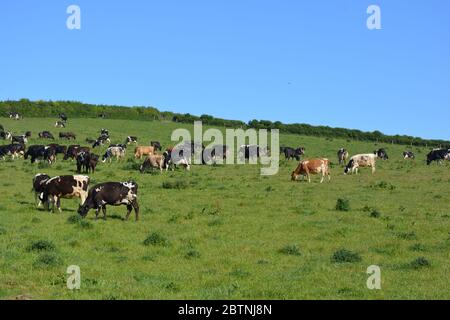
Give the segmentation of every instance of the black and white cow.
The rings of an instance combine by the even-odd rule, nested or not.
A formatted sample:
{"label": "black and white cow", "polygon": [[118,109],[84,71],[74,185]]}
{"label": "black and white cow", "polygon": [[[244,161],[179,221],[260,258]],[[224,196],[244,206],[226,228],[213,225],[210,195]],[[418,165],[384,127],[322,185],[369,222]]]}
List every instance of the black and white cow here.
{"label": "black and white cow", "polygon": [[163,153],[164,159],[163,167],[166,171],[169,169],[173,170],[177,167],[179,166],[185,168],[186,170],[190,170],[190,164],[188,160],[185,156],[182,155],[182,151],[180,151],[177,155],[176,150],[177,149],[168,149]]}
{"label": "black and white cow", "polygon": [[267,155],[267,149],[263,148],[258,145],[241,145],[239,151],[239,156],[242,160],[246,160],[255,158],[259,158],[261,156]]}
{"label": "black and white cow", "polygon": [[126,144],[130,144],[133,143],[137,144],[137,137],[135,136],[127,136],[125,142]]}
{"label": "black and white cow", "polygon": [[38,173],[40,174],[36,174],[32,181],[32,191],[34,192],[35,196],[35,204],[37,204],[37,207],[40,207],[42,203],[40,199],[39,200],[39,195],[44,192],[44,186],[45,182],[49,180],[50,176],[46,174],[44,174]]}
{"label": "black and white cow", "polygon": [[54,140],[54,136],[48,131],[43,131],[39,133],[38,134],[39,138],[44,139],[49,139]]}
{"label": "black and white cow", "polygon": [[6,156],[11,156],[13,160],[20,157],[20,156],[24,156],[25,152],[25,146],[22,144],[11,144],[9,145],[4,145],[0,146],[0,157],[3,161],[4,160]]}
{"label": "black and white cow", "polygon": [[434,161],[438,161],[436,162],[440,163],[447,158],[450,152],[450,149],[438,149],[430,152],[427,156],[427,165],[429,165]]}
{"label": "black and white cow", "polygon": [[65,128],[66,126],[65,122],[60,120],[56,121],[54,126],[58,128]]}
{"label": "black and white cow", "polygon": [[93,143],[92,147],[95,148],[102,145],[106,143],[110,143],[111,142],[109,136],[110,135],[105,134],[101,134],[97,140]]}
{"label": "black and white cow", "polygon": [[62,154],[64,154],[65,155],[67,151],[67,146],[65,146],[57,144],[50,144],[46,146],[49,147],[56,149],[55,150],[55,155]]}
{"label": "black and white cow", "polygon": [[25,144],[28,143],[28,140],[26,135],[22,135],[18,136],[12,136],[11,139],[12,143],[16,142],[21,144]]}
{"label": "black and white cow", "polygon": [[11,132],[5,131],[0,131],[0,138],[6,140],[11,140],[12,136]]}
{"label": "black and white cow", "polygon": [[381,148],[382,149],[379,149],[375,151],[374,152],[375,155],[377,155],[377,157],[383,160],[388,160],[389,158],[387,153],[385,149]]}
{"label": "black and white cow", "polygon": [[415,157],[415,154],[413,152],[409,151],[405,151],[404,153],[403,151],[403,155],[404,159],[413,159],[414,161]]}
{"label": "black and white cow", "polygon": [[100,132],[100,135],[105,135],[109,137],[109,130],[107,129],[102,128]]}
{"label": "black and white cow", "polygon": [[59,114],[59,118],[60,118],[62,122],[67,122],[68,120],[68,118],[65,113],[61,113]]}
{"label": "black and white cow", "polygon": [[88,187],[90,179],[88,176],[80,175],[68,175],[64,176],[57,176],[47,180],[43,185],[43,190],[39,197],[42,202],[47,210],[50,210],[50,204],[52,204],[52,211],[55,212],[55,206],[61,213],[60,199],[63,198],[68,199],[77,197],[80,198],[82,205],[84,203],[87,197],[88,193]]}
{"label": "black and white cow", "polygon": [[89,193],[85,202],[79,207],[78,212],[84,218],[92,208],[96,210],[96,220],[101,209],[103,213],[104,219],[106,219],[106,206],[110,205],[114,206],[127,205],[127,212],[126,219],[128,219],[131,212],[134,208],[136,222],[139,218],[139,207],[137,199],[138,189],[138,185],[132,181],[127,182],[109,182],[98,184],[89,190]]}
{"label": "black and white cow", "polygon": [[113,147],[108,147],[108,148],[102,158],[102,162],[104,163],[109,159],[110,164],[111,162],[113,157],[116,157],[117,162],[118,161],[123,158],[125,158],[126,149],[122,147],[118,146],[111,146]]}
{"label": "black and white cow", "polygon": [[10,112],[9,117],[9,118],[14,120],[18,120],[22,119],[21,113],[20,115],[18,112]]}

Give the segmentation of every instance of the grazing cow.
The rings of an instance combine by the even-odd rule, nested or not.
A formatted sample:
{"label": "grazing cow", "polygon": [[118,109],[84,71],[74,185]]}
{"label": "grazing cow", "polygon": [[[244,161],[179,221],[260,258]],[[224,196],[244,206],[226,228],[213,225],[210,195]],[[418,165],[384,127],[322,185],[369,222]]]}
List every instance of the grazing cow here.
{"label": "grazing cow", "polygon": [[159,141],[151,141],[150,145],[153,147],[154,147],[155,151],[162,151],[162,147]]}
{"label": "grazing cow", "polygon": [[24,134],[25,137],[30,138],[32,136],[32,132],[30,131],[26,131]]}
{"label": "grazing cow", "polygon": [[310,175],[313,174],[317,174],[321,173],[322,175],[320,183],[323,183],[325,176],[328,176],[328,180],[331,181],[330,170],[330,161],[324,157],[320,159],[311,159],[300,162],[296,169],[292,172],[291,177],[292,181],[297,181],[298,176],[302,176],[302,180],[306,176],[309,183],[311,182]]}
{"label": "grazing cow", "polygon": [[63,139],[72,140],[70,139],[76,140],[76,135],[74,133],[70,132],[60,132],[59,134],[59,138],[62,139]]}
{"label": "grazing cow", "polygon": [[102,128],[100,132],[100,135],[104,135],[109,136],[109,130],[107,129]]}
{"label": "grazing cow", "polygon": [[241,145],[239,151],[239,155],[242,160],[256,158],[254,157],[258,158],[267,154],[267,150],[257,145]]}
{"label": "grazing cow", "polygon": [[283,151],[286,160],[297,159],[295,160],[299,161],[301,156],[305,153],[305,149],[302,147],[300,147],[296,149],[289,147],[283,147]]}
{"label": "grazing cow", "polygon": [[155,148],[152,146],[137,146],[134,151],[134,155],[136,159],[141,159],[143,155],[144,156],[147,156],[155,153]]}
{"label": "grazing cow", "polygon": [[137,137],[133,136],[127,136],[125,142],[126,144],[130,144],[133,143],[137,144]]}
{"label": "grazing cow", "polygon": [[77,173],[81,173],[81,170],[84,169],[84,172],[87,173],[91,172],[94,173],[97,164],[99,159],[99,156],[88,152],[87,151],[83,151],[78,154],[76,158],[77,162]]}
{"label": "grazing cow", "polygon": [[59,118],[60,118],[62,122],[67,122],[68,120],[68,118],[65,113],[61,113],[59,114]]}
{"label": "grazing cow", "polygon": [[217,159],[224,160],[226,159],[229,152],[229,147],[225,145],[216,145],[211,148],[205,148],[203,151],[202,164],[209,164],[207,163],[211,162],[216,165]]}
{"label": "grazing cow", "polygon": [[54,136],[48,131],[45,131],[38,133],[39,138],[44,139],[50,139],[54,140]]}
{"label": "grazing cow", "polygon": [[52,211],[55,212],[55,206],[61,213],[60,198],[69,198],[79,197],[82,205],[84,203],[87,197],[88,193],[88,187],[90,179],[88,176],[80,175],[68,175],[66,176],[57,176],[47,180],[43,185],[43,189],[41,194],[40,194],[39,198],[44,204],[46,209],[49,210],[50,208],[50,204],[52,204]]}
{"label": "grazing cow", "polygon": [[21,144],[25,144],[28,143],[28,139],[27,139],[26,135],[22,135],[20,136],[12,136],[11,139],[12,143],[16,142]]}
{"label": "grazing cow", "polygon": [[18,112],[10,112],[9,117],[9,118],[14,120],[18,120],[22,119],[21,113],[20,115]]}
{"label": "grazing cow", "polygon": [[70,158],[72,160],[76,159],[76,156],[81,152],[90,152],[90,148],[88,147],[82,147],[78,145],[73,145],[69,146],[63,160],[66,160]]}
{"label": "grazing cow", "polygon": [[142,173],[148,169],[152,169],[154,168],[159,169],[162,174],[163,167],[164,169],[165,167],[165,155],[149,154],[143,163],[140,167],[140,172]]}
{"label": "grazing cow", "polygon": [[106,220],[106,205],[118,206],[123,205],[127,205],[127,212],[126,219],[128,219],[131,212],[134,208],[136,221],[139,221],[139,207],[137,199],[138,186],[134,181],[127,182],[109,182],[98,184],[91,188],[85,202],[79,207],[78,212],[84,218],[88,213],[90,209],[96,209],[96,219],[97,219],[101,208],[104,218]]}
{"label": "grazing cow", "polygon": [[385,150],[386,149],[381,148],[381,149],[374,151],[374,154],[378,156],[377,157],[383,160],[388,160],[389,158]]}
{"label": "grazing cow", "polygon": [[10,132],[6,131],[2,131],[4,130],[0,131],[0,138],[4,139],[5,140],[11,140],[12,138],[12,134]]}
{"label": "grazing cow", "polygon": [[376,164],[377,154],[361,154],[351,157],[344,171],[345,175],[351,171],[352,175],[355,171],[357,175],[358,173],[358,168],[361,167],[371,167],[372,169],[372,174],[374,174],[376,170]]}
{"label": "grazing cow", "polygon": [[65,146],[57,144],[50,144],[46,146],[54,149],[55,151],[55,155],[62,154],[64,154],[64,156],[67,152],[67,146]]}
{"label": "grazing cow", "polygon": [[50,164],[51,164],[55,161],[56,157],[55,149],[51,147],[47,147],[42,145],[33,145],[28,148],[24,155],[24,159],[27,160],[29,156],[31,159],[31,163],[35,163],[36,161],[37,160],[42,159]]}
{"label": "grazing cow", "polygon": [[[164,159],[164,163],[163,168],[167,169],[166,170],[166,172],[169,168],[173,171],[177,166],[180,166],[184,168],[189,171],[190,169],[190,165],[188,159],[182,155],[182,149],[178,155],[174,154],[173,149],[169,148],[163,153]],[[176,155],[172,157],[173,154]]]}
{"label": "grazing cow", "polygon": [[108,148],[102,158],[102,162],[105,163],[108,158],[110,163],[111,163],[112,159],[112,157],[116,156],[117,161],[121,160],[120,159],[125,157],[126,149],[125,149],[121,147],[108,147]]}
{"label": "grazing cow", "polygon": [[64,121],[63,121],[57,120],[59,121],[56,121],[54,126],[58,128],[65,128],[66,126]]}
{"label": "grazing cow", "polygon": [[44,187],[45,182],[49,180],[50,176],[46,174],[44,174],[38,173],[40,174],[36,174],[32,181],[32,191],[34,191],[35,197],[35,205],[37,202],[37,207],[40,207],[42,203],[39,199],[39,195],[43,192],[44,192]]}
{"label": "grazing cow", "polygon": [[430,152],[427,156],[427,165],[429,165],[434,161],[438,161],[436,162],[440,163],[447,158],[449,153],[450,153],[450,149],[438,149]]}
{"label": "grazing cow", "polygon": [[107,134],[103,134],[94,142],[92,147],[94,148],[102,145],[107,142],[109,143],[111,142],[109,136]]}
{"label": "grazing cow", "polygon": [[342,148],[337,151],[338,160],[340,165],[345,165],[345,163],[347,160],[349,156],[349,154],[347,150],[343,148]]}
{"label": "grazing cow", "polygon": [[414,153],[409,151],[405,151],[404,153],[403,151],[403,155],[404,159],[413,159],[413,160],[415,159],[415,155]]}
{"label": "grazing cow", "polygon": [[12,157],[12,159],[17,158],[21,157],[19,156],[24,156],[26,149],[24,144],[12,144],[8,146],[9,148],[9,152]]}

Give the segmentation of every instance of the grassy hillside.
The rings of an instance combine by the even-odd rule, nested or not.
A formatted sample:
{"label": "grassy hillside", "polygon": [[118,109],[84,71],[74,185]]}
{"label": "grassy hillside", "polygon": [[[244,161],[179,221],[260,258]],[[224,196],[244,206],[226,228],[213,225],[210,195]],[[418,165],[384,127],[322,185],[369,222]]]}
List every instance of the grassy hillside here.
{"label": "grassy hillside", "polygon": [[[74,173],[76,164],[60,159],[51,167],[22,160],[0,162],[0,298],[8,299],[25,293],[35,299],[271,299],[351,299],[450,298],[449,262],[450,244],[449,165],[426,167],[424,160],[427,150],[414,148],[418,158],[415,162],[402,160],[401,154],[405,147],[281,134],[281,144],[306,147],[308,157],[327,157],[336,163],[336,150],[345,146],[351,153],[370,152],[379,147],[386,147],[390,157],[389,161],[377,163],[377,173],[372,176],[369,170],[363,170],[359,176],[343,176],[343,168],[333,166],[331,183],[318,184],[319,177],[314,177],[311,184],[290,182],[290,174],[297,162],[281,162],[280,174],[270,177],[259,176],[259,166],[194,166],[190,172],[177,171],[160,174],[139,174],[130,151],[126,162],[98,165],[98,172],[92,175],[92,183],[133,179],[139,184],[139,198],[141,209],[141,221],[122,221],[126,207],[108,207],[108,219],[95,221],[92,210],[82,223],[76,218],[77,200],[62,200],[63,213],[51,214],[35,208],[31,185],[32,176],[40,172],[56,175]],[[85,137],[96,138],[100,128],[109,128],[113,142],[122,142],[127,135],[137,135],[142,143],[157,139],[167,147],[172,129],[190,126],[166,122],[155,122],[91,119],[72,119],[65,130],[78,133],[78,142],[84,144]],[[18,134],[29,130],[33,132],[32,144],[40,142],[36,137],[38,131],[48,130],[56,135],[61,130],[53,127],[54,119],[36,118],[16,121],[0,117],[0,124]],[[366,288],[366,268],[371,265],[380,265],[382,273],[382,291],[371,291]],[[73,292],[66,288],[66,268],[70,265],[81,266],[81,290]],[[346,249],[359,255],[360,261],[341,263],[332,259],[335,251]],[[350,211],[336,211],[335,206],[338,198],[349,199]],[[181,189],[162,188],[163,183],[181,181]],[[42,251],[30,249],[39,241],[49,241]]]}

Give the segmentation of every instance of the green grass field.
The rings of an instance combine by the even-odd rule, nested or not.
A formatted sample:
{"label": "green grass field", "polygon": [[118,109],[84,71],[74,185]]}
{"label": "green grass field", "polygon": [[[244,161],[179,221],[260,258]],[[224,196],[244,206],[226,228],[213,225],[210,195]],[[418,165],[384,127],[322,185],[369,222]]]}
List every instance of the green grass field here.
{"label": "green grass field", "polygon": [[[52,176],[75,173],[75,163],[59,159],[51,168],[43,163],[31,165],[28,160],[0,161],[0,299],[13,299],[19,295],[27,295],[34,299],[414,299],[450,299],[450,213],[449,164],[425,166],[426,149],[411,149],[417,154],[417,161],[404,161],[401,153],[409,147],[281,134],[281,144],[306,147],[306,158],[327,157],[336,163],[336,151],[345,146],[351,154],[372,152],[375,148],[385,147],[390,157],[389,161],[377,161],[377,173],[372,176],[369,169],[363,169],[359,176],[344,176],[342,167],[333,165],[331,183],[318,184],[320,177],[313,176],[313,183],[290,182],[290,173],[298,163],[281,161],[279,175],[267,177],[260,176],[259,166],[251,165],[193,166],[190,172],[181,171],[140,174],[129,149],[126,162],[99,163],[97,172],[91,175],[91,186],[98,182],[134,180],[139,184],[140,221],[123,221],[127,207],[108,207],[108,220],[95,220],[92,210],[84,221],[77,219],[78,200],[62,200],[63,213],[51,214],[35,207],[31,181],[35,174],[44,172]],[[0,118],[1,125],[17,134],[30,130],[34,135],[28,145],[42,143],[36,138],[39,131],[50,130],[56,137],[59,131],[72,131],[79,135],[77,142],[83,145],[86,137],[96,138],[101,128],[109,128],[113,143],[123,142],[127,135],[136,135],[142,144],[156,139],[168,147],[171,132],[181,126],[173,123],[88,119],[70,119],[67,129],[54,129],[54,119],[25,119],[21,121]],[[381,266],[382,289],[373,291],[366,288],[366,269],[371,265]],[[81,290],[70,291],[66,286],[68,265],[78,265],[81,269]],[[360,259],[348,262],[332,258],[340,248],[358,254]],[[349,211],[336,211],[336,203],[340,198],[349,200]],[[180,182],[180,189],[163,188],[163,182]]]}

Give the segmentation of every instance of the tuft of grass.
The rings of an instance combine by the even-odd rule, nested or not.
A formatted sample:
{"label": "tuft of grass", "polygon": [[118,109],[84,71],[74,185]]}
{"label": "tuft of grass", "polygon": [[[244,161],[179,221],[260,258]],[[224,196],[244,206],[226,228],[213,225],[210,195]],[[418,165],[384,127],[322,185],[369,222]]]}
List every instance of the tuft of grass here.
{"label": "tuft of grass", "polygon": [[174,189],[178,190],[185,189],[188,187],[188,183],[184,180],[178,179],[174,181],[164,181],[162,184],[162,188],[165,189]]}
{"label": "tuft of grass", "polygon": [[372,211],[371,210],[370,217],[374,218],[378,218],[381,217],[381,213],[377,210],[376,209]]}
{"label": "tuft of grass", "polygon": [[416,240],[417,238],[417,236],[415,232],[413,231],[411,232],[401,232],[397,233],[397,237],[404,240]]}
{"label": "tuft of grass", "polygon": [[170,245],[170,243],[166,237],[157,232],[153,232],[144,240],[143,244],[146,246],[159,246],[166,247]]}
{"label": "tuft of grass", "polygon": [[285,246],[279,250],[279,252],[286,255],[299,256],[301,255],[301,253],[297,245],[287,245]]}
{"label": "tuft of grass", "polygon": [[187,259],[191,259],[200,258],[201,254],[197,250],[193,249],[189,250],[185,255],[186,260]]}
{"label": "tuft of grass", "polygon": [[416,244],[410,246],[409,249],[409,250],[417,252],[421,252],[426,251],[424,245],[420,243],[416,243]]}
{"label": "tuft of grass", "polygon": [[27,250],[30,251],[39,251],[37,252],[46,251],[54,251],[56,250],[56,246],[50,241],[44,240],[38,240],[36,241],[32,241],[28,247]]}
{"label": "tuft of grass", "polygon": [[84,229],[89,229],[93,228],[93,224],[88,221],[84,219],[79,215],[72,215],[67,219],[67,223],[76,225]]}
{"label": "tuft of grass", "polygon": [[0,226],[0,235],[5,235],[6,233],[6,229],[5,228]]}
{"label": "tuft of grass", "polygon": [[423,257],[420,257],[410,262],[407,266],[412,269],[417,270],[431,266],[431,263],[427,259]]}
{"label": "tuft of grass", "polygon": [[357,253],[350,251],[346,249],[340,249],[334,253],[331,259],[333,263],[356,263],[362,261],[362,260],[361,256]]}
{"label": "tuft of grass", "polygon": [[336,204],[335,209],[338,211],[346,212],[350,211],[350,201],[348,199],[338,198]]}

